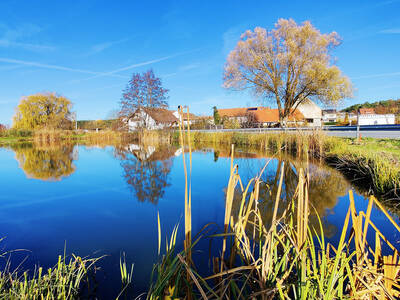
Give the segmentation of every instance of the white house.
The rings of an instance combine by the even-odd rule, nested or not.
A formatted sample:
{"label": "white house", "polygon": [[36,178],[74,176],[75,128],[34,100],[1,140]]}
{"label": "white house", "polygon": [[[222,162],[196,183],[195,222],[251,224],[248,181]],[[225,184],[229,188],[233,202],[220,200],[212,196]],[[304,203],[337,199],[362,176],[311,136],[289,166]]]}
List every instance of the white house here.
{"label": "white house", "polygon": [[359,117],[359,125],[382,125],[395,124],[395,115],[393,114],[360,114]]}
{"label": "white house", "polygon": [[395,124],[395,115],[393,114],[376,114],[374,109],[372,108],[360,108],[358,111],[358,124],[361,125],[382,125]]}
{"label": "white house", "polygon": [[310,99],[306,99],[301,103],[297,106],[297,110],[301,112],[303,114],[304,118],[309,126],[321,126],[322,114],[322,109],[315,103],[311,100]]}
{"label": "white house", "polygon": [[176,118],[172,111],[162,108],[142,108],[137,109],[128,119],[128,127],[129,131],[133,131],[139,129],[145,128],[151,130],[161,129],[174,127],[178,122],[178,118]]}
{"label": "white house", "polygon": [[327,109],[322,111],[322,121],[325,122],[336,122],[337,120],[337,110],[335,109]]}
{"label": "white house", "polygon": [[183,118],[180,115],[179,111],[174,111],[173,114],[177,119],[182,121],[182,118],[183,120],[183,123],[185,126],[189,124],[190,125],[192,125],[198,118],[197,116],[191,113],[189,113],[189,120],[188,122],[188,118],[187,113],[184,112],[183,114]]}

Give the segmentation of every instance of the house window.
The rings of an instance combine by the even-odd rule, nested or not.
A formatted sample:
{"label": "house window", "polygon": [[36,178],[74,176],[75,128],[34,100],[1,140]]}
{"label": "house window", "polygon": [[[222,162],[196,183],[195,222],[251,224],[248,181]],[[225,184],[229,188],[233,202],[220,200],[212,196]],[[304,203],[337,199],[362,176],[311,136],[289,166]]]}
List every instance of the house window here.
{"label": "house window", "polygon": [[313,123],[314,119],[306,119],[307,123]]}

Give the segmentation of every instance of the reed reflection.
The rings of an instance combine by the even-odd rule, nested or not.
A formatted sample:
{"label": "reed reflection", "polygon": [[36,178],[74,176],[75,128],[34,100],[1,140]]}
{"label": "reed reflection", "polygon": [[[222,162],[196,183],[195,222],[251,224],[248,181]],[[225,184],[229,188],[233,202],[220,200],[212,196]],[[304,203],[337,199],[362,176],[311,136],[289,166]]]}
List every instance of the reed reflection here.
{"label": "reed reflection", "polygon": [[171,146],[158,147],[152,146],[131,144],[127,146],[116,148],[116,157],[121,160],[121,166],[123,170],[123,175],[127,183],[138,201],[143,202],[149,202],[155,204],[163,197],[166,188],[171,185],[169,176],[173,163],[173,159],[176,153],[177,149]]}
{"label": "reed reflection", "polygon": [[[260,186],[258,206],[262,212],[262,216],[265,222],[269,222],[272,218],[273,211],[280,178],[280,171],[283,170],[283,180],[280,204],[278,210],[278,215],[282,215],[284,211],[288,206],[288,201],[290,201],[295,197],[296,189],[298,182],[298,170],[301,168],[308,170],[309,182],[310,216],[310,221],[313,227],[319,228],[317,214],[322,220],[325,233],[328,237],[334,235],[337,229],[331,224],[327,223],[325,217],[336,205],[339,197],[346,195],[350,185],[338,171],[318,163],[308,163],[288,157],[281,157],[272,159],[263,173],[261,178],[262,182]],[[269,155],[255,152],[235,152],[235,159],[246,158],[242,163],[239,163],[239,174],[257,174],[262,168],[264,163],[259,159]],[[241,200],[241,194],[238,189],[234,199],[233,207],[233,211],[239,212]],[[218,154],[213,157],[228,157],[229,153],[219,149]],[[256,158],[260,163],[256,164],[249,163],[249,158]],[[247,184],[246,179],[242,184]],[[247,177],[245,175],[242,179]]]}
{"label": "reed reflection", "polygon": [[28,143],[26,144],[14,144],[9,147],[15,152],[15,158],[18,162],[20,167],[28,178],[50,181],[59,181],[75,172],[76,168],[72,161],[77,160],[78,153],[78,149],[73,146],[75,145],[67,144],[57,144],[35,143]]}

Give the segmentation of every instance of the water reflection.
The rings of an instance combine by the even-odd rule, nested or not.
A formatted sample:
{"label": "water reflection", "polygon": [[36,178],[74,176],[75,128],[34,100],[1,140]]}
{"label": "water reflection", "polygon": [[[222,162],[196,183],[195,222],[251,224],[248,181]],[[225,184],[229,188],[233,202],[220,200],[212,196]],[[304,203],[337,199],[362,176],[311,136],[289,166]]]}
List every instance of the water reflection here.
{"label": "water reflection", "polygon": [[[281,169],[283,166],[283,180],[280,204],[278,208],[278,214],[282,215],[295,194],[298,183],[298,170],[301,168],[308,170],[309,186],[309,196],[311,207],[311,214],[310,219],[311,225],[315,228],[319,228],[318,221],[316,214],[317,213],[324,223],[328,213],[332,211],[340,197],[345,196],[350,188],[349,184],[337,170],[327,167],[317,162],[311,163],[302,162],[287,156],[272,159],[261,178],[262,182],[260,186],[259,195],[259,207],[265,222],[269,223],[272,219],[273,210],[279,183]],[[256,175],[262,168],[262,163],[257,170],[254,165],[239,163],[239,174],[244,173]],[[235,216],[239,212],[241,200],[241,194],[238,188],[234,199],[233,210]],[[333,236],[337,230],[332,224],[323,223],[325,233],[328,237]],[[263,155],[255,153],[235,153],[235,157],[240,157],[247,158],[266,157],[266,154]],[[225,156],[223,151],[219,150],[218,157]],[[248,184],[245,179],[243,184]],[[216,156],[214,153],[214,160]]]}
{"label": "water reflection", "polygon": [[20,167],[24,172],[28,178],[38,179],[48,181],[58,181],[65,177],[69,176],[76,170],[72,160],[77,160],[78,156],[78,150],[72,144],[45,145],[47,144],[14,144],[9,147],[15,152],[15,158],[18,162]]}
{"label": "water reflection", "polygon": [[[114,147],[110,156],[110,148],[89,148],[85,146],[60,145],[56,146],[23,144],[9,146],[15,153],[0,150],[0,163],[2,167],[0,225],[3,233],[13,239],[13,248],[31,249],[36,258],[45,268],[53,265],[53,259],[67,240],[69,249],[82,256],[89,255],[101,248],[104,254],[110,255],[110,263],[100,265],[110,278],[117,278],[108,299],[120,289],[118,265],[121,251],[125,251],[141,272],[134,281],[138,292],[146,290],[157,251],[157,229],[154,225],[159,210],[163,223],[163,228],[172,229],[184,211],[184,183],[182,162],[181,149],[170,146],[154,147],[134,144]],[[223,189],[227,186],[230,167],[230,148],[194,149],[192,159],[192,178],[193,232],[198,233],[205,224],[214,223],[222,226],[224,215],[224,198]],[[310,201],[325,222],[324,227],[327,234],[336,240],[335,230],[343,224],[348,205],[347,190],[350,186],[344,177],[335,170],[313,161],[308,167],[310,176]],[[261,193],[259,205],[266,221],[271,220],[280,168],[284,165],[284,180],[281,205],[279,209],[281,215],[295,192],[299,167],[305,168],[307,164],[290,157],[274,157],[262,177]],[[244,183],[257,174],[271,155],[258,150],[235,148],[235,163],[239,163],[239,171]],[[58,183],[29,180],[20,174],[23,169],[27,177],[45,180],[61,180],[75,172],[69,179]],[[363,197],[356,195],[357,205],[365,210],[367,205]],[[240,199],[237,194],[234,202],[233,215],[239,211]],[[388,237],[392,227],[385,226],[385,219],[378,219]],[[208,241],[203,245],[199,245],[199,253],[209,253]],[[372,213],[379,218],[379,213],[374,207]],[[17,159],[21,169],[17,168],[13,156]],[[79,164],[75,163],[79,147]],[[317,225],[315,217],[309,220]],[[127,235],[139,238],[127,239]],[[203,265],[207,266],[207,254]],[[69,222],[59,222],[65,219]]]}
{"label": "water reflection", "polygon": [[121,160],[121,166],[123,170],[123,175],[130,188],[133,192],[137,200],[141,202],[149,202],[155,204],[163,197],[166,188],[171,185],[169,174],[171,170],[174,156],[179,154],[180,150],[170,146],[159,147],[130,144],[124,147],[115,148],[116,157]]}

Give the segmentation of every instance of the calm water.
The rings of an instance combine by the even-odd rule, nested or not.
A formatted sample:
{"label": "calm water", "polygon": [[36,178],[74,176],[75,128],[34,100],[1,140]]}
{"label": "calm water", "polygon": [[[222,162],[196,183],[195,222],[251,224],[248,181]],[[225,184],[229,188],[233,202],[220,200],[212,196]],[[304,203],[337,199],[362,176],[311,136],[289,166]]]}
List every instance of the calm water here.
{"label": "calm water", "polygon": [[[118,148],[108,147],[102,148],[66,145],[54,147],[43,147],[27,144],[0,149],[0,237],[6,237],[0,248],[30,250],[12,254],[14,265],[27,256],[24,266],[31,269],[35,263],[45,267],[52,266],[66,246],[67,252],[82,256],[92,256],[109,255],[100,262],[102,270],[99,274],[99,291],[104,299],[115,298],[120,288],[119,263],[120,253],[125,252],[129,263],[134,263],[133,289],[135,294],[145,291],[149,281],[152,266],[157,257],[157,212],[160,213],[163,235],[170,234],[174,225],[179,221],[183,230],[184,178],[181,149],[169,146],[159,149],[151,147],[143,148],[133,144]],[[224,191],[228,181],[230,164],[229,151],[208,149],[193,152],[192,197],[193,233],[197,232],[206,224],[212,222],[221,225],[224,217]],[[331,242],[336,243],[348,206],[348,190],[353,187],[335,170],[313,163],[310,167],[310,198],[314,207],[323,218],[325,229]],[[272,200],[276,179],[276,171],[283,163],[285,171],[283,193],[288,199],[293,194],[297,181],[297,170],[303,163],[288,159],[272,159],[262,179],[267,183],[261,191],[263,200],[260,204],[267,219],[272,213]],[[256,175],[268,159],[256,153],[242,152],[236,152],[235,162],[239,165],[239,171],[244,181]],[[389,239],[396,242],[400,239],[381,212],[374,208],[372,218]],[[198,246],[197,256],[207,267],[208,259],[208,240]],[[367,200],[355,192],[357,209],[367,209]],[[183,236],[182,231],[177,244],[182,245]],[[238,201],[233,208],[238,209]]]}

